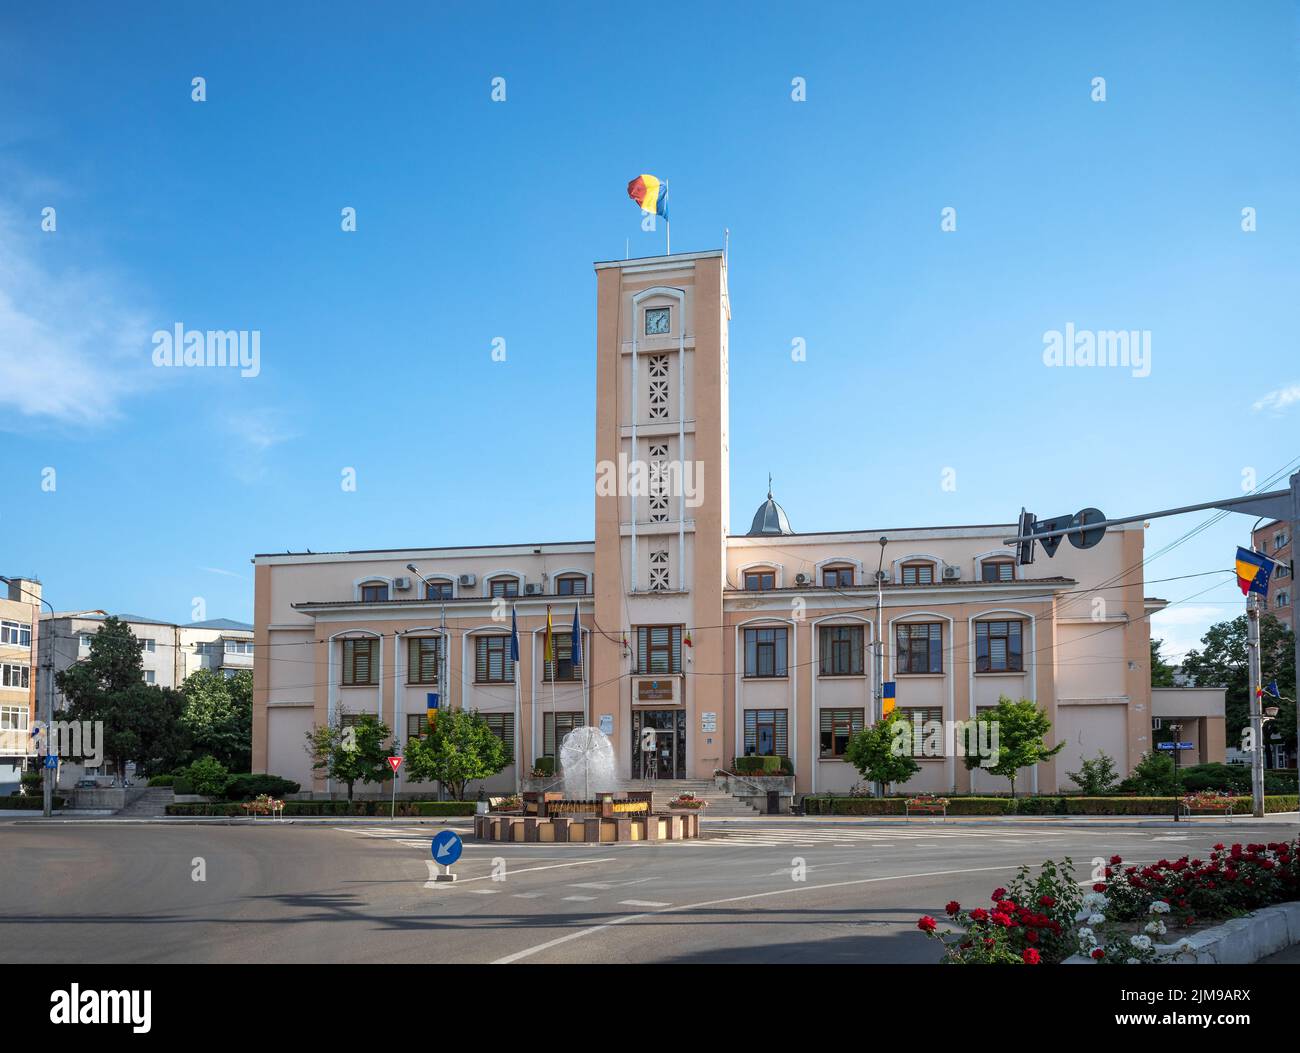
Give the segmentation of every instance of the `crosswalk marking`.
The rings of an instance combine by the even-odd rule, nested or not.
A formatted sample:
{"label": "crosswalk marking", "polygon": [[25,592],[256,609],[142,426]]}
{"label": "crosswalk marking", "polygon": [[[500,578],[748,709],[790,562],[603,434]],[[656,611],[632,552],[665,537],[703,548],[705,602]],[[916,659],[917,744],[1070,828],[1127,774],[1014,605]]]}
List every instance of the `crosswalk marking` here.
{"label": "crosswalk marking", "polygon": [[666,902],[629,899],[630,900],[619,901],[619,905],[637,907],[644,907],[653,908],[666,907],[672,905]]}

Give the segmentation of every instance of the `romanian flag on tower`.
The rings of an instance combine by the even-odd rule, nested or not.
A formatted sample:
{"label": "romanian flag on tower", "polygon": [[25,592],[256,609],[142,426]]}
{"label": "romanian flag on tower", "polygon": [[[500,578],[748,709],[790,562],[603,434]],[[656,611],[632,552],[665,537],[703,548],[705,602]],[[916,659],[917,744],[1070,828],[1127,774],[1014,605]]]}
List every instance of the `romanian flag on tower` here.
{"label": "romanian flag on tower", "polygon": [[646,212],[668,217],[666,200],[668,191],[668,185],[652,175],[642,174],[628,183],[628,196]]}
{"label": "romanian flag on tower", "polygon": [[1266,597],[1268,593],[1268,585],[1271,572],[1271,562],[1261,554],[1238,546],[1236,558],[1237,582],[1244,596],[1253,591]]}

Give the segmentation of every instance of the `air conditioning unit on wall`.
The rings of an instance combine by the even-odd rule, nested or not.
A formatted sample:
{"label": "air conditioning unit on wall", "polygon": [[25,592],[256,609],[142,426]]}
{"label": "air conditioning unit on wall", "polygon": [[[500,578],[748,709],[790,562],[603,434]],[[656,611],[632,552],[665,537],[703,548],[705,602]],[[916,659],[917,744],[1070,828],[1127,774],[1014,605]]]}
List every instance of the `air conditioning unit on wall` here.
{"label": "air conditioning unit on wall", "polygon": [[880,570],[875,572],[874,576],[876,581],[882,584],[891,584],[891,573],[888,571]]}
{"label": "air conditioning unit on wall", "polygon": [[464,587],[473,587],[476,583],[476,575],[472,573],[468,573],[466,574],[461,574],[458,580],[460,585]]}
{"label": "air conditioning unit on wall", "polygon": [[392,586],[395,591],[407,591],[411,589],[412,585],[412,578],[405,576],[392,578]]}
{"label": "air conditioning unit on wall", "polygon": [[535,583],[525,584],[524,591],[524,595],[542,595],[544,591],[543,585]]}
{"label": "air conditioning unit on wall", "polygon": [[811,584],[811,576],[805,573],[798,573],[795,578],[795,584],[801,586]]}
{"label": "air conditioning unit on wall", "polygon": [[946,565],[943,570],[942,575],[944,581],[954,581],[959,580],[961,576],[961,572],[960,568],[956,566]]}

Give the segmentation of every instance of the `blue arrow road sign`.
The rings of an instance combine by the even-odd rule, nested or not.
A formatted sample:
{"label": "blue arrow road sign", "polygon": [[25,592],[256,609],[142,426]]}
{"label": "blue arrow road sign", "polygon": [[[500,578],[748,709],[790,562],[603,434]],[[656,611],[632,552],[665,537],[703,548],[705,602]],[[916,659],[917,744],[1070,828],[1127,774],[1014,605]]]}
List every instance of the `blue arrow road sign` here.
{"label": "blue arrow road sign", "polygon": [[44,767],[47,769],[56,769],[58,765],[58,759],[57,755],[50,754],[45,756],[44,761]]}
{"label": "blue arrow road sign", "polygon": [[458,834],[451,830],[445,830],[433,837],[431,845],[433,858],[436,863],[446,866],[453,864],[460,858],[464,844]]}

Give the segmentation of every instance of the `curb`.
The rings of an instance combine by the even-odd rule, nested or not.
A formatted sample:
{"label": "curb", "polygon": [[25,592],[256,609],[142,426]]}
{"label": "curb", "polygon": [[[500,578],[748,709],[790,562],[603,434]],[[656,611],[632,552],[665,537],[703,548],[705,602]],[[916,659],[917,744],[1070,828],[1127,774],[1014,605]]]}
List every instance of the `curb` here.
{"label": "curb", "polygon": [[[1226,964],[1251,964],[1300,942],[1300,900],[1259,909],[1246,917],[1234,919],[1171,944],[1156,944],[1154,949],[1161,957],[1161,964],[1185,965]],[[1094,964],[1091,960],[1074,954],[1061,963],[1071,965]]]}

